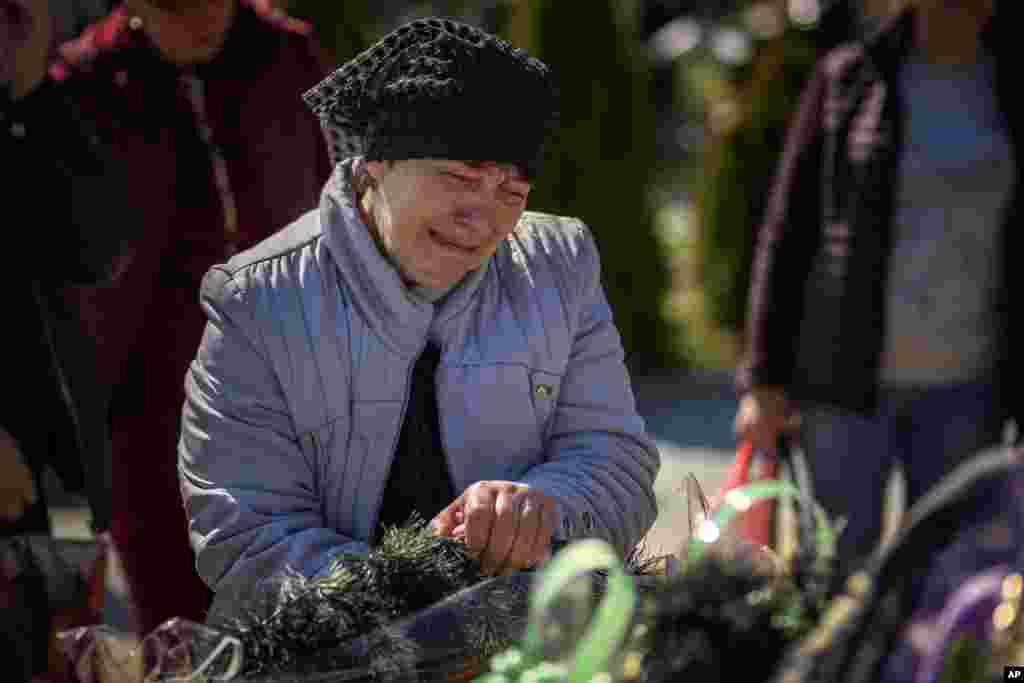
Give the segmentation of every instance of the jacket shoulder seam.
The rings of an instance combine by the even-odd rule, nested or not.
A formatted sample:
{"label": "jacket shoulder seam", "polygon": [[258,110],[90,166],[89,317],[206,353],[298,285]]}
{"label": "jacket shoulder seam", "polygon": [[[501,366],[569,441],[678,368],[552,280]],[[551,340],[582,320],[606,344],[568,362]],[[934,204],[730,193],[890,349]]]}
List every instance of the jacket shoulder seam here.
{"label": "jacket shoulder seam", "polygon": [[322,234],[317,234],[305,240],[282,251],[273,253],[241,264],[233,268],[229,268],[226,264],[217,266],[215,268],[225,273],[229,278],[234,279],[239,274],[263,263],[288,256],[307,247],[321,238]]}

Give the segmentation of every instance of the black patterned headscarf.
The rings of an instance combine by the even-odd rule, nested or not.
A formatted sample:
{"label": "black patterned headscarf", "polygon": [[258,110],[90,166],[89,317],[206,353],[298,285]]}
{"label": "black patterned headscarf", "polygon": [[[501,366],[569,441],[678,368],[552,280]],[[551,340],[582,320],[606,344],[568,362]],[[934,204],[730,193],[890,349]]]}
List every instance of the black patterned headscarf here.
{"label": "black patterned headscarf", "polygon": [[517,165],[528,179],[539,174],[545,141],[558,122],[558,93],[548,66],[511,44],[471,25],[434,18],[417,20],[399,27],[304,94],[304,100],[323,122],[335,160],[360,155],[369,160],[394,160],[418,158],[440,158],[467,161],[493,161]]}

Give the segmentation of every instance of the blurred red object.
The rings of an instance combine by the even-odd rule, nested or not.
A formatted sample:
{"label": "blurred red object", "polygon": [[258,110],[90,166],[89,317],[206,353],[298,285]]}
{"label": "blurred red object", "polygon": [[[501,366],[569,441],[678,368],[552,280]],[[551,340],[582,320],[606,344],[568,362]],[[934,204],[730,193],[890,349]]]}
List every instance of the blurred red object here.
{"label": "blurred red object", "polygon": [[95,541],[96,551],[90,557],[80,559],[77,565],[83,577],[86,590],[83,600],[71,605],[57,607],[51,610],[49,657],[49,669],[47,673],[35,676],[32,683],[79,683],[78,676],[61,650],[58,633],[74,627],[102,624],[108,562],[111,542],[109,532],[97,535]]}
{"label": "blurred red object", "polygon": [[[726,479],[711,504],[712,514],[718,510],[728,493],[734,489],[757,480],[772,480],[777,478],[779,469],[778,460],[774,452],[755,452],[750,441],[745,439],[740,442],[737,453]],[[754,503],[750,508],[739,513],[734,523],[737,530],[744,539],[758,546],[766,546],[774,549],[776,544],[776,516],[778,508],[778,500],[766,500]],[[753,473],[756,463],[756,477]]]}
{"label": "blurred red object", "polygon": [[[60,648],[59,632],[79,626],[92,626],[102,623],[110,534],[103,533],[87,540],[58,538],[45,534],[24,534],[0,539],[0,612],[5,620],[6,634],[19,633],[24,640],[9,643],[4,653],[20,659],[22,671],[11,676],[11,667],[4,668],[4,680],[25,680],[31,674],[31,683],[76,683],[78,677]],[[4,665],[13,664],[5,659]]]}

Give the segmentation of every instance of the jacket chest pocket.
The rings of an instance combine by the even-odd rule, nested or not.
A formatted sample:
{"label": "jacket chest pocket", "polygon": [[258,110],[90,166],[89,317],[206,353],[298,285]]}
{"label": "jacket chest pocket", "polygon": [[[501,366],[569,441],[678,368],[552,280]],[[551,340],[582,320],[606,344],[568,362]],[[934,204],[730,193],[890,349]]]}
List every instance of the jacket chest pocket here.
{"label": "jacket chest pocket", "polygon": [[532,466],[542,461],[547,433],[554,414],[560,389],[561,377],[556,374],[532,369],[520,364],[481,364],[447,368],[439,379],[439,412],[442,424],[442,439],[455,467],[463,469],[468,482],[484,479],[515,479]]}
{"label": "jacket chest pocket", "polygon": [[558,400],[561,381],[561,377],[553,373],[532,369],[529,373],[529,389],[542,439],[546,438],[550,430],[551,423]]}

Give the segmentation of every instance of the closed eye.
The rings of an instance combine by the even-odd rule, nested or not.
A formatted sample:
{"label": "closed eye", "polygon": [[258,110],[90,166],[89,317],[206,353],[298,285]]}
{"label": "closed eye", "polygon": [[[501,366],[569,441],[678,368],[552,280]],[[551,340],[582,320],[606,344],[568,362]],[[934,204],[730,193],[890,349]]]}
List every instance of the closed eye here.
{"label": "closed eye", "polygon": [[524,201],[526,200],[531,189],[529,185],[517,182],[509,182],[501,185],[500,190],[508,196]]}
{"label": "closed eye", "polygon": [[[527,200],[529,192],[529,187],[516,182],[510,184],[506,183],[499,187],[503,197],[511,203],[521,203]],[[464,187],[471,188],[475,187],[481,180],[480,176],[469,175],[455,171],[443,170],[439,172],[444,177],[449,178]]]}
{"label": "closed eye", "polygon": [[473,177],[468,176],[453,172],[445,171],[443,175],[454,179],[462,183],[467,185],[472,184],[478,180]]}
{"label": "closed eye", "polygon": [[503,189],[503,192],[506,197],[512,200],[519,202],[526,201],[527,197],[527,193],[522,191],[506,190]]}

